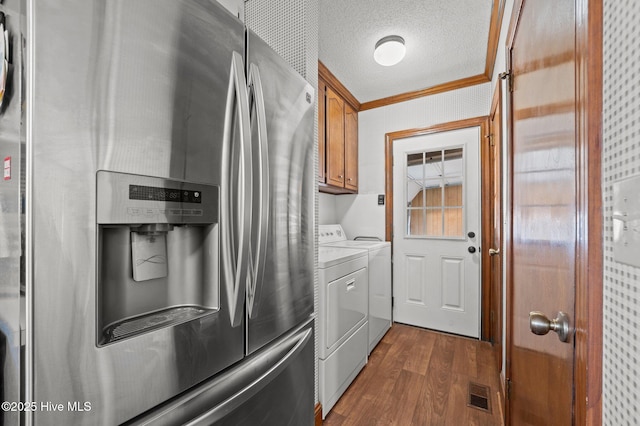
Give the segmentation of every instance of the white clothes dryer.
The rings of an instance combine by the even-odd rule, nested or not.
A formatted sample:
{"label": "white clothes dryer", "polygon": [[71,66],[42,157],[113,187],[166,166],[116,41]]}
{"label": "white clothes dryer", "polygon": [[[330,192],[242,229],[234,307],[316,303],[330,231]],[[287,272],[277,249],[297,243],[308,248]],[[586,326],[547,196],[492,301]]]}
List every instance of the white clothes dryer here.
{"label": "white clothes dryer", "polygon": [[322,417],[325,417],[367,362],[368,316],[368,275],[367,268],[368,262],[367,251],[347,248],[319,246],[318,255],[319,295],[318,327],[319,333],[319,386],[320,400],[323,409]]}
{"label": "white clothes dryer", "polygon": [[391,242],[370,239],[354,240],[348,240],[342,227],[338,224],[319,225],[319,245],[324,246],[355,248],[368,251],[369,299],[369,320],[368,355],[372,351],[389,329],[392,321],[392,276],[391,253]]}

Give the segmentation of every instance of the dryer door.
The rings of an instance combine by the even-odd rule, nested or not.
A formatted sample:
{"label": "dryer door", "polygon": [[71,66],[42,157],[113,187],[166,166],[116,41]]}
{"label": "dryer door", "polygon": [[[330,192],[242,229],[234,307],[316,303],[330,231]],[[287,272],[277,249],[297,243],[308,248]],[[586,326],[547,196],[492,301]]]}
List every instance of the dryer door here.
{"label": "dryer door", "polygon": [[331,353],[334,349],[342,343],[362,324],[366,321],[368,310],[368,277],[367,268],[362,268],[354,272],[330,282],[327,287],[326,311],[324,316],[325,326],[325,346],[327,353]]}

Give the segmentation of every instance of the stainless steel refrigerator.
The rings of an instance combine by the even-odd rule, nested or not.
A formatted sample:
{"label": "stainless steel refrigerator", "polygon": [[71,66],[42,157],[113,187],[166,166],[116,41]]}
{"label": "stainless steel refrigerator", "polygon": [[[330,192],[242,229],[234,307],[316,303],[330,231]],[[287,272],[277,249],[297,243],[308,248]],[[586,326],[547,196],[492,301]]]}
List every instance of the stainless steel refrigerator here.
{"label": "stainless steel refrigerator", "polygon": [[5,0],[0,6],[6,29],[6,87],[0,108],[0,155],[4,161],[4,178],[0,183],[0,356],[3,401],[15,401],[15,409],[0,411],[0,424],[158,424],[301,425],[313,423],[314,395],[313,304],[313,149],[314,89],[253,33],[213,0]]}

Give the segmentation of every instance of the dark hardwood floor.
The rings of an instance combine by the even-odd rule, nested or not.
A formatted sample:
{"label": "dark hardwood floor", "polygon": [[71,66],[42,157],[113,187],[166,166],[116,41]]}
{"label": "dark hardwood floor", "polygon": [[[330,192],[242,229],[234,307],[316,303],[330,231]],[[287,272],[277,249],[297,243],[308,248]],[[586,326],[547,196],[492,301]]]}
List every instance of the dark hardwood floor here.
{"label": "dark hardwood floor", "polygon": [[[395,323],[372,353],[367,364],[328,415],[323,424],[327,426],[366,425],[414,425],[418,426],[435,425],[502,425],[502,413],[498,394],[499,386],[499,373],[490,343],[446,334]],[[469,382],[487,386],[491,413],[468,406]]]}

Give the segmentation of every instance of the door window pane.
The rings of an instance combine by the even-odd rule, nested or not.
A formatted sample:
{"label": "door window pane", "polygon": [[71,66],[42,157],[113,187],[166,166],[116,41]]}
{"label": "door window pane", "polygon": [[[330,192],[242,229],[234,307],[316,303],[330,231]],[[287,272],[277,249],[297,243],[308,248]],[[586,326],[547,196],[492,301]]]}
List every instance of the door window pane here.
{"label": "door window pane", "polygon": [[457,148],[455,149],[449,149],[444,151],[443,174],[447,183],[459,182],[463,175],[463,158],[462,156],[463,152],[462,148]]}
{"label": "door window pane", "polygon": [[407,207],[424,207],[424,193],[422,181],[417,181],[407,180]]}
{"label": "door window pane", "polygon": [[425,235],[425,225],[426,221],[424,216],[425,214],[425,210],[421,208],[411,208],[407,210],[407,235]]}
{"label": "door window pane", "polygon": [[438,237],[442,236],[442,212],[441,208],[427,208],[426,211],[426,223],[427,221],[426,231],[421,235],[429,237]]}
{"label": "door window pane", "polygon": [[444,208],[444,215],[445,219],[444,222],[444,236],[449,237],[461,237],[463,233],[463,210],[460,206],[460,208]]}
{"label": "door window pane", "polygon": [[407,236],[464,238],[464,174],[463,147],[440,149],[408,154],[406,158],[406,202]]}

